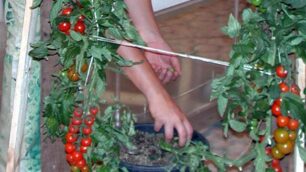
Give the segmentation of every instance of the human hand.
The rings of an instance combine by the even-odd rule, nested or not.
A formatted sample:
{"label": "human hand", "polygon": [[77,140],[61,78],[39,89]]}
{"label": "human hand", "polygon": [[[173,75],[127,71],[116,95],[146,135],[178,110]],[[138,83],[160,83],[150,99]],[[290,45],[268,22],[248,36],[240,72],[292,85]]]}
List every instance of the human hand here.
{"label": "human hand", "polygon": [[154,118],[155,122],[154,123],[154,127],[155,131],[159,131],[163,126],[164,128],[166,141],[170,141],[173,137],[174,128],[175,129],[176,129],[178,133],[179,139],[179,144],[180,146],[184,146],[187,140],[191,140],[193,131],[193,129],[190,123],[186,117],[180,109],[173,101],[170,97],[168,98],[154,98],[154,97],[147,101],[149,101],[149,108],[153,118]]}
{"label": "human hand", "polygon": [[[177,57],[176,56],[166,55],[161,54],[148,51],[145,51],[145,56],[148,61],[162,83],[165,84],[171,81],[171,80],[175,80],[181,73],[181,69],[179,61]],[[149,47],[156,48],[168,51],[172,51],[172,50],[167,43],[163,40],[158,40],[160,41],[148,42],[147,44]]]}

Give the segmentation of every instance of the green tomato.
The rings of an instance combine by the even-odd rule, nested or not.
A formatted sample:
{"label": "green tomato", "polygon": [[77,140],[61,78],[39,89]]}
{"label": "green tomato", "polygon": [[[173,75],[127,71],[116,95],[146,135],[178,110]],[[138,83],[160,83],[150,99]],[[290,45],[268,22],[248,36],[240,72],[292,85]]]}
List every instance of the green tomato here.
{"label": "green tomato", "polygon": [[255,6],[259,6],[261,4],[262,0],[251,0],[251,4],[253,4]]}

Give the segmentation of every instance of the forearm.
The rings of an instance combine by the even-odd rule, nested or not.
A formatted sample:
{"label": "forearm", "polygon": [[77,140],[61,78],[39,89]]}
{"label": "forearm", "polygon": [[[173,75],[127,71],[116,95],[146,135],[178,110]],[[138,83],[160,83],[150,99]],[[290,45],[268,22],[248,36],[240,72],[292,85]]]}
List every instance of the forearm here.
{"label": "forearm", "polygon": [[161,38],[161,35],[157,24],[154,15],[152,7],[151,0],[124,0],[128,8],[128,13],[131,19],[139,33],[146,43]]}
{"label": "forearm", "polygon": [[143,63],[129,67],[127,67],[123,68],[125,73],[128,77],[140,91],[144,93],[144,94],[147,98],[150,97],[150,98],[160,96],[168,96],[165,89],[162,85],[144,56],[142,51],[139,50],[139,49],[121,46],[118,50],[118,54],[128,60],[137,61],[144,61]]}

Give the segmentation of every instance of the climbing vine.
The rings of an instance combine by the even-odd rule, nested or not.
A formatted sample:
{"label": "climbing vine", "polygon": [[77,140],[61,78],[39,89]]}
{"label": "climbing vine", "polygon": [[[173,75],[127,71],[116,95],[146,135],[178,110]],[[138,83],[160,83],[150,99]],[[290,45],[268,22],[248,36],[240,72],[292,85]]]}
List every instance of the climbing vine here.
{"label": "climbing vine", "polygon": [[[163,150],[171,152],[177,156],[172,162],[184,171],[187,167],[190,171],[209,171],[202,161],[209,160],[215,164],[219,171],[225,171],[229,167],[235,166],[241,168],[250,161],[254,162],[255,170],[261,172],[281,169],[279,159],[292,152],[295,144],[300,145],[301,134],[306,132],[305,100],[300,97],[301,93],[295,82],[295,66],[293,62],[297,57],[306,60],[306,2],[299,0],[257,0],[252,2],[257,8],[243,10],[241,25],[234,17],[230,16],[228,25],[222,29],[228,35],[238,41],[232,47],[230,65],[224,77],[214,80],[213,85],[212,99],[217,99],[219,112],[223,119],[225,135],[230,128],[237,132],[248,131],[253,141],[252,147],[249,153],[237,160],[233,160],[213,154],[204,143],[192,141],[182,148],[173,147],[170,143],[162,142],[160,146]],[[135,148],[130,139],[135,133],[134,125],[135,119],[129,108],[117,102],[109,106],[102,96],[105,90],[106,82],[106,70],[111,69],[121,73],[121,67],[135,65],[139,62],[126,61],[116,53],[117,45],[99,41],[96,37],[124,40],[143,45],[145,45],[126,15],[126,6],[123,0],[106,0],[102,1],[86,0],[57,0],[52,2],[50,17],[51,34],[48,40],[32,44],[31,56],[37,60],[42,60],[54,55],[58,55],[60,70],[53,74],[54,79],[51,92],[44,102],[44,125],[47,136],[52,139],[61,138],[65,146],[66,158],[71,167],[71,171],[112,171],[127,170],[120,166],[119,150],[122,146],[129,149]],[[121,114],[121,127],[116,127],[114,115],[118,110]],[[303,159],[306,160],[306,150],[298,146]],[[278,128],[273,131],[272,122],[276,118]],[[33,9],[41,4],[41,0],[36,0]],[[107,106],[103,112],[101,106]]]}

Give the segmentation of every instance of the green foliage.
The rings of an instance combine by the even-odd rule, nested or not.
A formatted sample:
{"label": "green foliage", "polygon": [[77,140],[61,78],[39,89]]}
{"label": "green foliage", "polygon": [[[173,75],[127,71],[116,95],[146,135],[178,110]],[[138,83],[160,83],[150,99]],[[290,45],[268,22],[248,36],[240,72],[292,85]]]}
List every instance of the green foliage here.
{"label": "green foliage", "polygon": [[[217,99],[219,112],[223,119],[223,123],[226,133],[229,127],[238,133],[244,131],[248,125],[251,138],[254,139],[254,143],[258,143],[258,135],[266,135],[270,138],[269,134],[271,131],[271,112],[270,107],[273,101],[278,98],[282,98],[282,103],[281,110],[283,114],[300,120],[300,125],[303,132],[306,131],[305,127],[306,121],[305,116],[306,112],[304,100],[298,96],[290,92],[286,93],[281,93],[278,84],[282,81],[286,82],[289,86],[295,82],[295,66],[291,61],[301,57],[305,63],[306,47],[306,34],[305,30],[306,22],[306,1],[300,0],[264,0],[256,2],[257,10],[245,9],[242,14],[242,20],[240,24],[232,15],[229,18],[228,25],[222,29],[229,36],[236,39],[230,55],[230,65],[227,70],[225,76],[215,79],[212,84],[212,92],[211,99]],[[265,171],[267,162],[271,160],[265,156],[264,149],[265,145],[257,144],[255,148],[256,150],[256,157],[254,164],[256,171]],[[275,75],[275,67],[282,64],[288,72],[287,78],[283,80]],[[260,121],[256,125],[252,124],[253,120]],[[249,2],[255,3],[254,0]]]}

